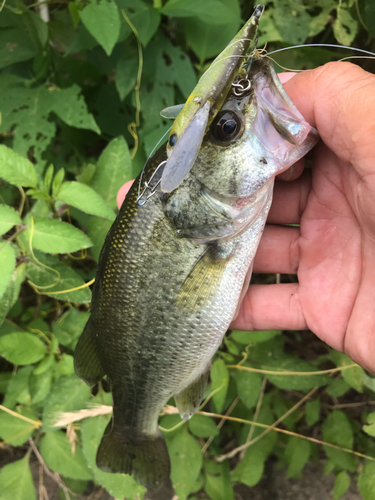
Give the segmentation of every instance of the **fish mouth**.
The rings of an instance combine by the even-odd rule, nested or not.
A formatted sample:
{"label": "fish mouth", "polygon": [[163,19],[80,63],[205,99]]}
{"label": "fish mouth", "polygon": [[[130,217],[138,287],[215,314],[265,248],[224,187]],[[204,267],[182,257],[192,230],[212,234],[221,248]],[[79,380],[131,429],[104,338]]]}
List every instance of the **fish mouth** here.
{"label": "fish mouth", "polygon": [[[251,90],[249,94],[256,109],[256,114],[250,130],[263,145],[264,150],[269,152],[270,157],[276,158],[277,174],[281,173],[286,170],[296,161],[303,156],[315,145],[319,138],[317,130],[308,123],[288,96],[271,62],[263,56],[256,56],[249,61],[248,77],[251,83]],[[264,163],[267,169],[267,159],[265,158]],[[241,103],[242,108],[246,100]],[[280,166],[285,163],[284,169]]]}

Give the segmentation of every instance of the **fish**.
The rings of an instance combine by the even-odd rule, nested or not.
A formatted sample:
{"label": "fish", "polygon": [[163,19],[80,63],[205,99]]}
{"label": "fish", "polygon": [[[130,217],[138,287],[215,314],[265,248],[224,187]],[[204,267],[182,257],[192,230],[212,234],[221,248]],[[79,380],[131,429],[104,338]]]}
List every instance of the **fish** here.
{"label": "fish", "polygon": [[[170,500],[174,494],[170,473],[171,469],[167,446],[158,426],[158,417],[164,405],[173,396],[182,419],[189,420],[201,404],[209,376],[211,361],[232,321],[237,315],[241,301],[249,286],[253,262],[271,204],[275,175],[285,170],[308,152],[319,141],[318,133],[302,116],[286,94],[270,61],[255,51],[244,67],[227,78],[231,83],[212,121],[197,138],[201,145],[191,168],[183,173],[181,183],[169,192],[162,192],[161,182],[168,157],[166,142],[147,161],[143,172],[133,184],[105,240],[100,256],[93,292],[90,317],[78,342],[75,353],[75,372],[92,387],[106,375],[112,389],[113,414],[100,443],[96,459],[99,468],[108,472],[130,474],[148,489],[145,499]],[[210,84],[217,83],[215,75]]]}

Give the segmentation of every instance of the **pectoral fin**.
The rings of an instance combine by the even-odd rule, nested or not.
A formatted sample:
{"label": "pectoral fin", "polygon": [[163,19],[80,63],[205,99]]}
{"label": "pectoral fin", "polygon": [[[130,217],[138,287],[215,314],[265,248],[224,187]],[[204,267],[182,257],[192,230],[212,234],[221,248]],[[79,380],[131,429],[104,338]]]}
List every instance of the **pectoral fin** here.
{"label": "pectoral fin", "polygon": [[91,323],[89,319],[79,340],[74,353],[74,366],[76,374],[86,382],[91,387],[95,385],[105,374],[98,357],[94,341],[94,337],[91,331]]}
{"label": "pectoral fin", "polygon": [[181,288],[177,298],[177,306],[188,312],[192,313],[203,306],[213,298],[219,286],[228,261],[232,254],[232,244],[229,242],[221,244],[213,244],[209,245],[186,278]]}
{"label": "pectoral fin", "polygon": [[210,365],[202,374],[182,391],[178,394],[174,396],[175,401],[181,417],[185,421],[190,419],[198,408],[203,400],[205,389],[208,379],[210,369]]}

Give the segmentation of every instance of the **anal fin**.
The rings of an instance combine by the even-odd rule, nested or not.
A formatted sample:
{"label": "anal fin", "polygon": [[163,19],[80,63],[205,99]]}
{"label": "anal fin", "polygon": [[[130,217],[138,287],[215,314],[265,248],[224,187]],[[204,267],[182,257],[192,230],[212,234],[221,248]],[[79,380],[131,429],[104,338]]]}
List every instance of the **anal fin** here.
{"label": "anal fin", "polygon": [[210,367],[208,367],[202,374],[189,385],[179,393],[174,396],[175,401],[181,417],[184,420],[188,420],[192,417],[195,412],[199,407],[203,399],[205,390],[209,375]]}
{"label": "anal fin", "polygon": [[97,353],[93,335],[90,326],[90,318],[79,340],[74,353],[74,366],[76,374],[90,386],[94,386],[105,374],[105,373],[102,367]]}

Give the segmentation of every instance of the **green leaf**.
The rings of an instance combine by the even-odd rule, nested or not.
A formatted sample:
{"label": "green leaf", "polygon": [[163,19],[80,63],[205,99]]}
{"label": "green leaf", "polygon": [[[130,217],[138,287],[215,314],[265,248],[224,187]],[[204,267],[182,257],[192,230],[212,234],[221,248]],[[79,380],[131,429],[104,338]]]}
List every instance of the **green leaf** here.
{"label": "green leaf", "polygon": [[203,2],[200,0],[189,0],[189,3],[184,0],[169,0],[161,10],[164,15],[175,17],[188,17],[195,16],[205,23],[222,25],[236,21],[237,13],[224,3],[217,0],[206,0]]}
{"label": "green leaf", "polygon": [[316,400],[312,401],[308,401],[306,404],[305,409],[306,421],[307,425],[311,426],[315,424],[319,419],[320,413],[320,404],[319,400]]}
{"label": "green leaf", "polygon": [[55,381],[50,392],[50,394],[44,406],[43,417],[43,431],[45,432],[58,430],[59,428],[54,426],[60,415],[63,412],[77,411],[85,407],[91,393],[91,389],[81,380],[75,375],[70,375],[66,376],[62,376]]}
{"label": "green leaf", "polygon": [[[28,262],[26,267],[27,271],[27,275],[33,284],[40,288],[43,293],[61,301],[65,301],[81,303],[89,303],[91,300],[91,290],[87,287],[72,291],[68,291],[76,288],[81,287],[85,284],[84,280],[71,268],[66,265],[56,257],[46,255],[36,251],[35,255],[39,262],[32,261]],[[65,292],[56,294],[54,292]]]}
{"label": "green leaf", "polygon": [[[171,460],[171,476],[174,487],[179,500],[184,500],[188,497],[189,493],[194,492],[194,487],[202,465],[202,452],[198,442],[194,437],[189,434],[186,428],[183,428],[181,432],[175,434],[173,438],[168,443],[168,449]],[[186,466],[188,459],[189,467]]]}
{"label": "green leaf", "polygon": [[[315,15],[310,18],[310,22],[309,37],[315,36],[325,29],[330,20],[331,16],[331,12],[334,6],[335,6],[333,1],[326,4],[320,5],[321,11],[318,15]],[[263,22],[263,17],[262,20]]]}
{"label": "green leaf", "polygon": [[49,165],[49,166],[45,172],[44,178],[41,189],[45,193],[49,196],[51,187],[52,180],[54,173],[54,167],[53,165]]}
{"label": "green leaf", "polygon": [[334,22],[333,27],[334,36],[336,37],[337,41],[343,45],[350,46],[354,39],[357,33],[358,29],[358,24],[356,20],[352,17],[349,11],[341,7],[337,7],[337,17]]}
{"label": "green leaf", "polygon": [[20,291],[21,285],[25,278],[26,272],[26,264],[22,263],[15,269],[4,293],[0,301],[0,327],[9,311],[13,306],[16,302]]}
{"label": "green leaf", "polygon": [[[363,380],[364,372],[363,368],[357,365],[352,368],[343,370],[341,373],[343,378],[347,383],[350,387],[354,388],[358,392],[363,392]],[[338,367],[344,366],[353,365],[353,361],[344,354],[336,351],[332,351],[332,358],[335,363]]]}
{"label": "green leaf", "polygon": [[31,364],[41,360],[46,355],[47,351],[45,344],[33,334],[25,332],[13,332],[8,334],[7,334],[0,337],[0,354],[11,363],[19,365]]}
{"label": "green leaf", "polygon": [[69,375],[74,374],[74,360],[73,356],[67,354],[63,354],[60,360],[56,363],[55,368],[55,372],[58,376],[61,375]]}
{"label": "green leaf", "polygon": [[97,166],[91,185],[94,190],[101,196],[112,209],[118,208],[116,202],[118,190],[124,183],[132,179],[132,164],[128,146],[124,138],[121,136],[112,140],[103,151],[98,161]]}
{"label": "green leaf", "polygon": [[49,108],[52,111],[68,125],[77,128],[91,130],[100,135],[100,130],[92,114],[88,110],[86,103],[82,95],[82,89],[77,85],[75,84],[67,88],[62,88],[54,87],[49,90],[48,97],[46,100],[46,104]]}
{"label": "green leaf", "polygon": [[112,0],[98,0],[100,1],[91,0],[89,4],[79,13],[81,19],[84,25],[89,32],[103,48],[108,56],[110,55],[119,37],[121,22],[118,9],[116,3]]}
{"label": "green leaf", "polygon": [[273,13],[273,20],[283,40],[293,44],[303,44],[309,35],[310,23],[310,16],[307,14],[305,6],[300,3],[299,0],[277,0]]}
{"label": "green leaf", "polygon": [[15,209],[9,206],[0,203],[0,236],[5,233],[9,231],[13,226],[17,224],[19,225],[23,222]]}
{"label": "green leaf", "polygon": [[71,309],[64,314],[59,318],[58,322],[53,323],[53,332],[56,336],[60,344],[73,350],[74,350],[79,338],[83,331],[83,329],[87,322],[90,316],[90,312],[82,312],[75,309]]}
{"label": "green leaf", "polygon": [[[353,449],[353,431],[349,420],[345,413],[339,410],[336,410],[329,414],[329,415],[322,425],[323,439],[325,441],[344,448],[349,449]],[[355,456],[341,450],[328,447],[324,447],[326,454],[335,464],[337,466],[343,469],[347,469],[353,472],[356,470],[357,464],[357,460]]]}
{"label": "green leaf", "polygon": [[324,465],[324,475],[326,476],[330,474],[335,468],[335,464],[330,460],[327,459]]}
{"label": "green leaf", "polygon": [[32,477],[29,465],[29,452],[22,459],[4,466],[0,471],[1,497],[2,500],[36,500],[36,495]]}
{"label": "green leaf", "polygon": [[251,408],[255,406],[258,400],[261,389],[262,383],[262,378],[260,374],[251,372],[244,370],[234,370],[233,376],[236,382],[238,394],[244,404],[249,408]]}
{"label": "green leaf", "polygon": [[4,294],[12,278],[16,263],[16,257],[15,252],[11,243],[0,239],[0,267],[1,271],[0,276],[0,299]]}
{"label": "green leaf", "polygon": [[41,16],[34,12],[30,9],[25,9],[22,15],[23,19],[28,31],[31,38],[35,46],[40,50],[44,48],[47,43],[48,39],[48,26],[46,22],[42,20]]}
{"label": "green leaf", "polygon": [[341,471],[336,477],[333,493],[334,500],[338,500],[345,494],[349,487],[351,482],[350,477],[345,471]]}
{"label": "green leaf", "polygon": [[204,489],[209,498],[213,500],[234,500],[234,493],[231,481],[229,465],[228,461],[223,462],[225,463],[220,464],[218,470],[214,474],[206,473],[206,480]]}
{"label": "green leaf", "polygon": [[52,366],[54,362],[54,357],[51,351],[52,351],[51,346],[50,347],[50,353],[39,363],[38,364],[33,371],[33,375],[40,375],[42,374]]}
{"label": "green leaf", "polygon": [[56,196],[63,182],[64,176],[65,176],[65,172],[64,168],[61,168],[54,177],[52,185],[52,193],[54,197]]}
{"label": "green leaf", "polygon": [[271,432],[248,448],[244,457],[237,466],[232,475],[232,482],[238,481],[251,487],[257,484],[263,476],[264,464],[266,459],[271,452],[277,438],[276,434]]}
{"label": "green leaf", "polygon": [[34,367],[30,365],[21,368],[14,374],[9,382],[5,399],[3,405],[9,408],[14,408],[17,403],[26,404],[30,404],[31,400],[28,383],[31,373]]}
{"label": "green leaf", "polygon": [[335,380],[330,381],[327,387],[326,391],[329,395],[337,398],[342,396],[351,389],[350,388],[350,387],[345,380],[340,378]]}
{"label": "green leaf", "polygon": [[137,78],[139,62],[138,54],[134,53],[124,53],[119,59],[116,66],[116,87],[119,94],[121,100],[123,100],[133,89],[135,85]]}
{"label": "green leaf", "polygon": [[370,425],[364,425],[362,429],[365,433],[369,435],[374,437],[375,435],[375,412],[371,412],[367,417],[367,423]]}
{"label": "green leaf", "polygon": [[0,29],[0,69],[13,64],[31,59],[36,55],[38,51],[31,41],[29,36],[24,29],[14,28]]}
{"label": "green leaf", "polygon": [[[70,253],[92,246],[92,242],[82,231],[70,224],[60,221],[46,218],[34,217],[33,222],[32,247],[47,253]],[[30,243],[31,237],[31,230],[32,224],[30,218],[26,217],[25,222],[28,227],[24,232],[24,236]]]}
{"label": "green leaf", "polygon": [[75,449],[75,453],[73,455],[67,435],[62,432],[47,432],[41,441],[40,450],[42,457],[49,468],[58,473],[69,478],[75,479],[88,480],[92,479],[92,475],[86,464],[81,448],[78,445]]}
{"label": "green leaf", "polygon": [[95,483],[102,485],[110,494],[116,498],[122,498],[126,497],[129,500],[135,500],[139,494],[141,496],[146,490],[136,482],[130,475],[124,474],[113,474],[104,472],[96,466],[96,455],[99,444],[110,417],[108,416],[99,416],[85,419],[81,427],[82,445],[84,455],[89,468],[94,476]]}
{"label": "green leaf", "polygon": [[273,9],[269,7],[262,15],[261,22],[259,26],[258,32],[259,34],[258,47],[262,47],[265,43],[273,41],[283,41],[283,39],[277,28],[273,19]]}
{"label": "green leaf", "polygon": [[223,360],[218,357],[213,363],[211,369],[211,391],[215,391],[221,387],[221,389],[213,395],[213,401],[216,409],[218,413],[222,412],[228,388],[229,382],[229,376],[228,371],[225,364]]}
{"label": "green leaf", "polygon": [[193,17],[185,19],[185,31],[188,43],[202,64],[207,59],[218,55],[229,43],[238,31],[241,20],[241,15],[239,5],[237,0],[227,0],[227,3],[220,2],[231,9],[236,18],[231,21],[221,25],[215,25],[206,21]]}
{"label": "green leaf", "polygon": [[[30,376],[29,383],[29,388],[31,399],[31,403],[34,404],[40,403],[42,401],[47,397],[50,391],[52,384],[53,374],[52,370],[47,370],[39,374],[34,371]],[[50,360],[54,358],[51,355],[43,359]],[[39,365],[36,369],[40,366]]]}
{"label": "green leaf", "polygon": [[64,182],[55,198],[82,211],[89,214],[105,218],[113,221],[115,218],[115,214],[108,206],[100,195],[93,189],[86,185],[78,182]]}
{"label": "green leaf", "polygon": [[29,160],[4,145],[0,145],[0,177],[1,177],[11,184],[28,187],[37,187],[37,174],[33,165]]}
{"label": "green leaf", "polygon": [[37,428],[38,417],[34,412],[26,408],[17,409],[17,413],[21,416],[34,420],[36,424],[32,423],[0,410],[0,437],[12,446],[21,446],[29,439]]}
{"label": "green leaf", "polygon": [[[269,375],[266,376],[273,384],[282,389],[291,390],[301,390],[306,391],[318,386],[326,385],[331,379],[325,374],[315,375],[310,374],[305,376],[301,375]],[[283,359],[276,361],[271,360],[266,366],[263,366],[264,369],[274,369],[282,371],[309,372],[319,371],[315,366],[303,360],[297,359],[290,357],[286,357]]]}
{"label": "green leaf", "polygon": [[259,331],[255,331],[253,332],[249,331],[245,331],[233,330],[231,333],[231,338],[235,341],[241,344],[246,344],[246,345],[259,343],[267,341],[273,338],[277,335],[281,334],[281,330]]}
{"label": "green leaf", "polygon": [[81,169],[81,173],[76,177],[77,181],[83,184],[85,184],[89,186],[91,185],[91,182],[96,170],[96,165],[95,165],[91,163],[87,163],[89,164],[84,164]]}
{"label": "green leaf", "polygon": [[358,482],[358,488],[364,500],[375,500],[375,462],[366,461],[359,475]]}
{"label": "green leaf", "polygon": [[111,222],[107,220],[96,217],[91,217],[89,223],[87,230],[88,234],[90,238],[94,244],[91,250],[94,257],[97,262],[99,261],[99,256],[102,248],[104,244],[105,238],[111,226]]}
{"label": "green leaf", "polygon": [[288,462],[287,478],[298,476],[299,472],[302,470],[309,458],[311,450],[311,446],[309,442],[305,440],[295,437],[291,437],[289,440],[285,450],[285,456]]}
{"label": "green leaf", "polygon": [[219,434],[219,430],[216,425],[214,420],[212,418],[202,415],[194,415],[189,421],[189,429],[195,436],[203,438],[207,438],[211,436],[215,436]]}

